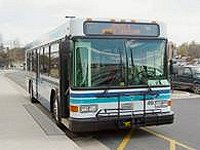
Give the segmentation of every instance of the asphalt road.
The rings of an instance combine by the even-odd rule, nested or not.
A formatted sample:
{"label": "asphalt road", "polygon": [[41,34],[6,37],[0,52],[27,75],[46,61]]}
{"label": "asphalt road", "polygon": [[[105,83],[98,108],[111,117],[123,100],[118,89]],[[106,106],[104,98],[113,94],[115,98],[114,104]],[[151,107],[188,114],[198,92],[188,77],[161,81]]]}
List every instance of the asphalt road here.
{"label": "asphalt road", "polygon": [[[123,131],[125,130],[117,131],[103,131],[99,132],[89,133],[82,137],[73,140],[79,144],[85,142],[89,145],[92,140],[93,144],[96,142],[99,142],[106,147],[110,149],[122,149],[133,150],[131,149],[142,150],[183,150],[187,149],[189,150],[196,149],[200,149],[200,141],[199,143],[200,135],[200,104],[200,96],[196,95],[194,97],[196,98],[191,98],[193,94],[188,94],[188,92],[181,92],[180,97],[178,92],[174,92],[177,94],[173,100],[173,106],[172,108],[175,113],[175,122],[170,125],[157,126],[145,128],[140,128],[129,130]],[[6,77],[7,76],[25,89],[26,88],[25,81],[24,82],[25,77],[24,73],[19,71],[14,72],[6,73]]]}

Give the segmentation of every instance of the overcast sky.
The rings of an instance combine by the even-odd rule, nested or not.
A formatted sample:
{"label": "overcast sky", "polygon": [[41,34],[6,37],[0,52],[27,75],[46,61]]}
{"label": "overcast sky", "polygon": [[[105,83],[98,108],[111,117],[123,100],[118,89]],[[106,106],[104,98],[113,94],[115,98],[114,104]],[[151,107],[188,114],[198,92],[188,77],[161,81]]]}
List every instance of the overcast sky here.
{"label": "overcast sky", "polygon": [[42,34],[47,32],[51,30],[60,25],[66,21],[65,16],[68,15],[84,16],[89,17],[130,18],[137,19],[156,20],[160,21],[165,22],[167,26],[168,36],[169,40],[173,41],[178,44],[185,42],[194,40],[200,42],[200,0],[0,0],[0,33],[2,34],[4,41],[12,40],[18,38],[22,44],[26,44],[36,38]]}

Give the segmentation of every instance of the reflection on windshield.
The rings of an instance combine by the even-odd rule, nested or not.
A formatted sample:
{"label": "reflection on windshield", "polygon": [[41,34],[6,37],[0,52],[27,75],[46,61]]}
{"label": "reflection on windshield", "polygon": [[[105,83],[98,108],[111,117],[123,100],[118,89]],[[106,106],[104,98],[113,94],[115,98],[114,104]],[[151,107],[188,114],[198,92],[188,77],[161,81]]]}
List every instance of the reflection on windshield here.
{"label": "reflection on windshield", "polygon": [[165,46],[165,42],[161,40],[130,40],[126,42],[126,47],[128,55],[128,77],[129,85],[141,84],[145,84],[149,79],[154,79],[163,78],[164,74],[164,58]]}
{"label": "reflection on windshield", "polygon": [[102,39],[83,39],[76,42],[75,41],[75,46],[74,57],[75,61],[74,66],[74,85],[79,87],[83,87],[110,86],[118,86],[122,83],[120,83],[123,79],[122,74],[123,76],[122,70],[124,72],[122,66],[122,58],[121,52],[124,51],[123,45],[123,41],[122,40]]}
{"label": "reflection on windshield", "polygon": [[160,78],[164,78],[164,62],[165,40],[136,40],[114,39],[77,39],[75,42],[75,48],[73,54],[73,85],[77,87],[96,87],[103,86],[101,87],[126,86],[132,86],[146,84],[148,80],[152,80]]}

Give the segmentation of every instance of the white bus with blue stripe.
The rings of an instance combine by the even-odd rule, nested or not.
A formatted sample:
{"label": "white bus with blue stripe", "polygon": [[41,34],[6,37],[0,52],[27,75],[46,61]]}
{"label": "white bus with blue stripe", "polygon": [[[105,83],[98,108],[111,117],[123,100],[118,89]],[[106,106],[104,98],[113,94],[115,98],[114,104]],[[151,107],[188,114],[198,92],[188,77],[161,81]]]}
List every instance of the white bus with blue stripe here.
{"label": "white bus with blue stripe", "polygon": [[108,129],[118,129],[129,128],[137,126],[146,126],[168,124],[173,123],[174,117],[174,113],[171,109],[171,91],[168,76],[167,40],[166,36],[165,27],[162,23],[147,21],[138,21],[126,19],[107,19],[85,18],[70,18],[67,23],[27,45],[26,57],[27,61],[27,68],[28,88],[32,102],[39,102],[47,108],[52,114],[58,124],[62,123],[72,131],[77,132],[94,131]]}

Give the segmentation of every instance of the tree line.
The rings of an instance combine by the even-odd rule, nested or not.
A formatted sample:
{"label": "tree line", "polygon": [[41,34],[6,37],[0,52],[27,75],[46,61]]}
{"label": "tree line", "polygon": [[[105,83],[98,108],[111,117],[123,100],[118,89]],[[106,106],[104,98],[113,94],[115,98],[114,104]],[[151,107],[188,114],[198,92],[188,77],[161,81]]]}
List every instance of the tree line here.
{"label": "tree line", "polygon": [[199,44],[194,41],[193,41],[190,43],[186,42],[177,47],[177,54],[182,56],[186,56],[189,58],[187,59],[193,60],[195,58],[200,58],[200,44]]}
{"label": "tree line", "polygon": [[0,50],[0,66],[11,66],[16,63],[24,63],[25,59],[25,48],[14,48],[12,49],[8,49]]}

